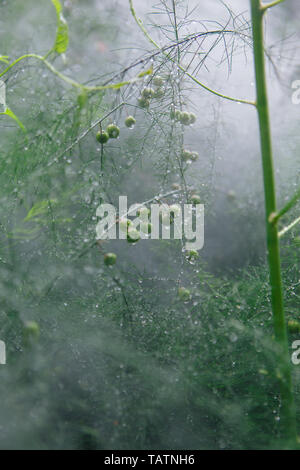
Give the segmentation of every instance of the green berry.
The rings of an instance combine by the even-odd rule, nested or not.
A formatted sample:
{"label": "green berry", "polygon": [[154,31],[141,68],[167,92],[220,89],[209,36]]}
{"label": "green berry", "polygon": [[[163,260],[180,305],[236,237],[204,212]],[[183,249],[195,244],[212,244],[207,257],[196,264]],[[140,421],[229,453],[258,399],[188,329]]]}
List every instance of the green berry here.
{"label": "green berry", "polygon": [[190,113],[189,116],[190,124],[194,124],[195,123],[197,118],[195,114],[194,113]]}
{"label": "green berry", "polygon": [[189,125],[190,123],[190,114],[187,112],[182,112],[180,116],[180,120],[181,124],[185,125]]}
{"label": "green berry", "polygon": [[201,203],[201,199],[199,195],[195,194],[194,193],[191,197],[191,202],[196,205]]}
{"label": "green berry", "polygon": [[104,255],[104,262],[106,266],[111,266],[115,264],[116,263],[117,257],[115,253],[108,253]]}
{"label": "green berry", "polygon": [[153,80],[153,84],[158,87],[161,87],[163,85],[164,81],[164,80],[160,75],[159,77],[158,75],[154,77]]}
{"label": "green berry", "polygon": [[161,98],[165,95],[165,91],[164,88],[157,88],[154,93],[153,97],[157,99]]}
{"label": "green berry", "polygon": [[133,228],[129,228],[127,234],[127,241],[130,243],[136,243],[140,238],[140,234],[137,230]]}
{"label": "green berry", "polygon": [[140,207],[137,211],[137,215],[140,217],[147,218],[150,212],[150,210],[146,207]]}
{"label": "green berry", "polygon": [[192,261],[193,260],[194,260],[199,257],[199,255],[198,251],[194,250],[190,250],[188,251],[187,251],[186,255],[188,260]]}
{"label": "green berry", "polygon": [[178,289],[178,293],[180,300],[184,301],[188,301],[190,298],[190,291],[187,289],[183,287],[181,287]]}
{"label": "green berry", "polygon": [[182,152],[182,158],[184,161],[188,161],[192,160],[193,154],[189,150],[185,150],[185,148]]}
{"label": "green berry", "polygon": [[132,221],[131,220],[126,218],[122,218],[121,220],[120,218],[119,225],[122,232],[127,232],[128,229],[132,223]]}
{"label": "green berry", "polygon": [[288,328],[291,333],[300,333],[300,323],[298,321],[294,320],[289,320],[288,323]]}
{"label": "green berry", "polygon": [[109,136],[107,132],[99,131],[98,131],[96,136],[97,140],[99,143],[104,144],[108,142],[109,138]]}
{"label": "green berry", "polygon": [[181,117],[181,111],[179,110],[175,110],[174,116],[176,121],[180,121]]}
{"label": "green berry", "polygon": [[231,190],[229,190],[227,194],[227,198],[230,200],[234,200],[236,197],[235,191]]}
{"label": "green berry", "polygon": [[142,91],[142,97],[146,99],[151,99],[154,95],[155,92],[154,91],[152,88],[144,88]]}
{"label": "green berry", "polygon": [[134,117],[133,116],[129,116],[125,119],[125,123],[126,127],[131,128],[133,128],[136,123],[136,121]]}
{"label": "green berry", "polygon": [[191,160],[194,161],[198,160],[199,156],[198,152],[197,152],[193,151],[195,152],[191,152]]}
{"label": "green berry", "polygon": [[141,108],[149,108],[150,104],[150,100],[143,97],[141,97],[140,99],[139,97],[138,103]]}
{"label": "green berry", "polygon": [[108,124],[106,131],[109,136],[109,138],[113,138],[114,139],[119,137],[120,131],[119,127],[114,124],[110,124],[109,126]]}

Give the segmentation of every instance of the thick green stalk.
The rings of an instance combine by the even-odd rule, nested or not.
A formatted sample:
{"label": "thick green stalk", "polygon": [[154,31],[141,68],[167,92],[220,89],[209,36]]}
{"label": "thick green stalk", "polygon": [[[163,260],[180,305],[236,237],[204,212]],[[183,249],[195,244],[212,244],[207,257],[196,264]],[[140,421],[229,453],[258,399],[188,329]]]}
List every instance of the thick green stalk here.
{"label": "thick green stalk", "polygon": [[284,311],[280,256],[278,229],[277,223],[272,222],[272,214],[276,214],[276,197],[271,135],[265,66],[264,41],[264,31],[263,24],[264,10],[261,4],[260,0],[251,0],[252,21],[257,101],[261,146],[265,199],[267,243],[271,290],[272,306],[274,321],[275,338],[281,350],[279,357],[279,372],[278,377],[280,381],[282,407],[281,410],[281,425],[282,433],[289,439],[296,441],[296,422],[293,396],[290,361],[287,337],[287,329]]}

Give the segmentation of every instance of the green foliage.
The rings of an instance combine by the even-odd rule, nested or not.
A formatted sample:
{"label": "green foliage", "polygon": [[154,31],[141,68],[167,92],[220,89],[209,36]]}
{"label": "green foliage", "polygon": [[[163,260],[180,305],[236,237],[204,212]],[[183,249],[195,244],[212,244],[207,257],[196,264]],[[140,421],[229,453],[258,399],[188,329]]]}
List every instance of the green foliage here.
{"label": "green foliage", "polygon": [[0,105],[3,107],[4,111],[0,113],[0,115],[4,115],[8,116],[14,120],[19,126],[23,131],[25,131],[25,127],[24,126],[20,120],[12,111],[7,105],[6,102],[6,86],[4,81],[0,80]]}
{"label": "green foliage", "polygon": [[52,2],[56,10],[57,18],[57,29],[55,42],[54,47],[55,52],[59,54],[61,54],[65,53],[68,47],[69,43],[69,36],[68,25],[63,15],[61,2],[58,0],[52,0]]}

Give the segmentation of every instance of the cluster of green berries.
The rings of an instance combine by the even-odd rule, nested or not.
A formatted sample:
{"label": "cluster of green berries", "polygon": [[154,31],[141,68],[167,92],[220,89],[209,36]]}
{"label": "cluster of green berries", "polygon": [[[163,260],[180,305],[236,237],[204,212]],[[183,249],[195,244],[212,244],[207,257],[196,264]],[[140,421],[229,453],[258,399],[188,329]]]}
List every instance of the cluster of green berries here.
{"label": "cluster of green berries", "polygon": [[106,129],[106,131],[100,130],[97,133],[96,137],[99,143],[104,144],[106,144],[107,143],[109,139],[114,139],[118,138],[120,134],[120,130],[118,126],[114,124],[109,124]]}
{"label": "cluster of green berries", "polygon": [[142,108],[149,108],[151,100],[154,96],[154,89],[148,87],[143,89],[140,97],[138,100],[138,105]]}
{"label": "cluster of green berries", "polygon": [[151,99],[158,99],[163,97],[165,93],[165,90],[163,86],[164,84],[164,79],[160,76],[156,75],[152,80],[152,84],[154,85],[154,88],[150,87],[145,87],[142,91],[140,97],[138,101],[139,106],[143,108],[149,108],[151,101]]}
{"label": "cluster of green berries", "polygon": [[181,123],[183,125],[189,126],[195,123],[197,118],[195,114],[194,113],[190,113],[186,111],[181,111],[177,109],[172,108],[170,113],[171,119]]}
{"label": "cluster of green berries", "polygon": [[[98,142],[102,144],[106,144],[109,140],[110,139],[116,139],[119,137],[120,133],[120,128],[115,124],[109,124],[104,132],[104,130],[99,130],[97,133],[96,137]],[[132,116],[130,115],[128,116],[127,116],[124,122],[126,127],[132,129],[133,129],[136,123],[136,119]]]}
{"label": "cluster of green berries", "polygon": [[182,151],[182,159],[187,162],[194,161],[198,160],[199,156],[198,152],[194,151],[191,151],[184,149]]}

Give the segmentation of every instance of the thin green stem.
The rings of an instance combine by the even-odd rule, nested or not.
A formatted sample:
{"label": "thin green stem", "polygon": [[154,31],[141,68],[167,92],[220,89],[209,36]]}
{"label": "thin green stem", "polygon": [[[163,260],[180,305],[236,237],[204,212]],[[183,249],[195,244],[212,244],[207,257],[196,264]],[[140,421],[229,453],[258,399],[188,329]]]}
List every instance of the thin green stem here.
{"label": "thin green stem", "polygon": [[265,11],[286,1],[287,0],[276,0],[268,4],[264,4],[262,5],[261,6],[262,11]]}
{"label": "thin green stem", "polygon": [[179,37],[177,20],[176,7],[176,5],[175,0],[172,0],[172,4],[174,21],[174,29],[175,33],[176,41],[178,45],[177,50],[177,59],[178,63],[180,63],[181,57],[179,42]]}
{"label": "thin green stem", "polygon": [[276,213],[276,197],[270,122],[265,65],[263,20],[263,9],[262,11],[260,0],[251,0],[252,24],[253,32],[254,54],[257,100],[257,107],[259,122],[265,199],[268,258],[270,277],[272,307],[274,322],[275,338],[280,348],[279,363],[279,378],[280,382],[282,406],[281,415],[281,429],[285,433],[287,438],[296,442],[296,424],[292,385],[290,360],[289,355],[283,297],[278,230],[277,223],[270,222],[270,215]]}
{"label": "thin green stem", "polygon": [[300,189],[299,189],[289,202],[279,211],[271,216],[270,222],[275,223],[290,210],[297,204],[300,199]]}
{"label": "thin green stem", "polygon": [[89,92],[98,91],[102,91],[110,89],[118,89],[124,86],[134,83],[137,79],[142,78],[143,75],[139,75],[138,77],[131,80],[117,83],[97,86],[86,86],[77,82],[69,77],[68,77],[59,71],[49,62],[43,57],[37,54],[31,53],[22,56],[18,58],[10,64],[5,70],[0,73],[0,78],[6,74],[10,70],[21,61],[26,59],[33,58],[38,60],[42,62],[53,74],[57,76],[66,83],[82,91]]}
{"label": "thin green stem", "polygon": [[282,229],[279,233],[279,237],[281,238],[283,236],[289,231],[293,228],[299,223],[300,223],[300,217],[299,217],[296,219],[291,223],[287,226]]}

